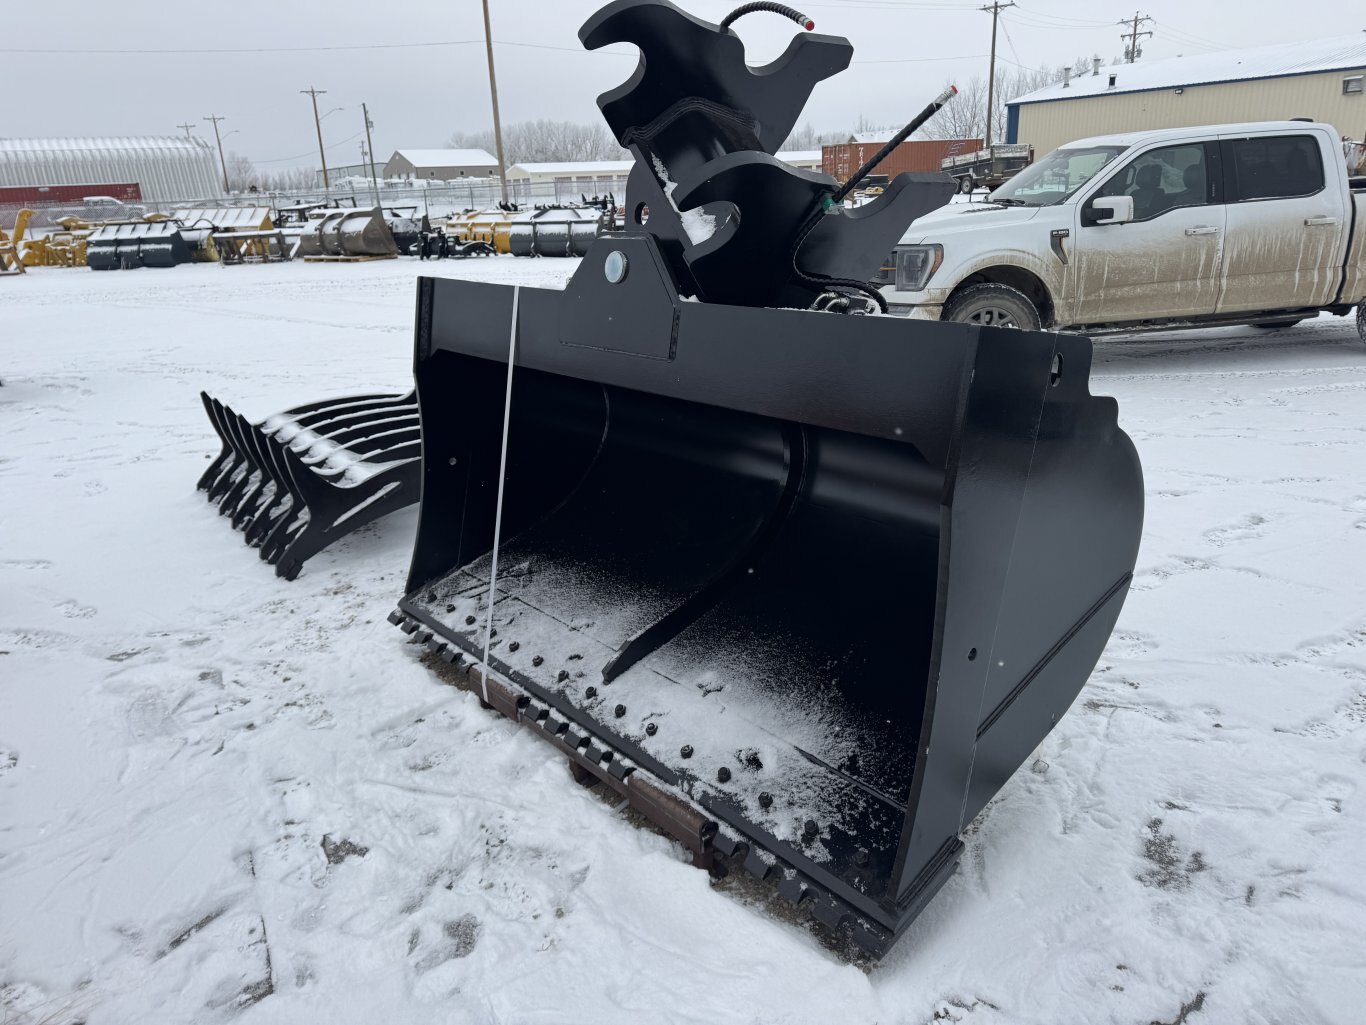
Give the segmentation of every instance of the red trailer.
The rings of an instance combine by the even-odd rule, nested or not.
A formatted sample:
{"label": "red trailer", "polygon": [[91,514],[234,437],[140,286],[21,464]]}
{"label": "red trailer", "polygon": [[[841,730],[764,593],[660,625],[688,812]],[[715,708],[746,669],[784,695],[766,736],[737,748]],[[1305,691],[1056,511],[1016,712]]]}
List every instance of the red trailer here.
{"label": "red trailer", "polygon": [[0,186],[0,206],[39,206],[55,204],[80,204],[88,197],[109,197],[126,204],[142,202],[140,183],[95,183],[90,184],[23,186]]}

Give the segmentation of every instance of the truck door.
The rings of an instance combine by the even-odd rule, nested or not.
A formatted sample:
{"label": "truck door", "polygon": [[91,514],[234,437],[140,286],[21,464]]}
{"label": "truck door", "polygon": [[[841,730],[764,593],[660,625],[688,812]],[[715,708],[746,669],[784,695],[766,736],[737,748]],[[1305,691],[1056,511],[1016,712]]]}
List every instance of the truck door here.
{"label": "truck door", "polygon": [[[1222,199],[1217,143],[1191,142],[1148,149],[1122,165],[1076,205],[1073,291],[1076,304],[1072,320],[1080,325],[1210,315],[1216,308],[1225,215]],[[1129,196],[1134,200],[1134,220],[1121,224],[1098,224],[1092,201],[1098,197]]]}
{"label": "truck door", "polygon": [[1228,203],[1223,287],[1217,311],[1224,312],[1321,306],[1332,300],[1339,284],[1347,227],[1341,190],[1328,187],[1340,179],[1326,175],[1320,141],[1314,134],[1265,136],[1221,139]]}

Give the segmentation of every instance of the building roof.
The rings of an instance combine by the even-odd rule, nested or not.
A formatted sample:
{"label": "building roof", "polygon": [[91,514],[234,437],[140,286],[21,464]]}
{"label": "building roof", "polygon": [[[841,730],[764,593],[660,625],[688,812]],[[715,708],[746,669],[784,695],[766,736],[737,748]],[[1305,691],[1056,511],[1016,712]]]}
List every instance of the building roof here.
{"label": "building roof", "polygon": [[[1100,95],[1279,77],[1339,70],[1366,69],[1366,36],[1359,32],[1354,36],[1342,35],[1304,42],[1287,43],[1102,67],[1098,76],[1087,73],[1073,78],[1068,86],[1060,82],[1010,100],[1010,104],[1027,104]],[[1109,86],[1110,75],[1116,76],[1115,86]]]}
{"label": "building roof", "polygon": [[201,139],[182,135],[172,136],[110,137],[0,138],[0,153],[42,155],[46,154],[87,153],[92,151],[136,153],[156,152],[163,154],[172,152],[198,155],[210,148],[207,142]]}
{"label": "building roof", "polygon": [[851,134],[848,140],[848,144],[876,144],[880,145],[890,140],[896,133],[897,129],[887,129],[867,132],[859,132]]}
{"label": "building roof", "polygon": [[797,150],[781,151],[775,154],[778,159],[791,164],[803,162],[820,164],[822,157],[822,152],[819,148],[814,150]]}
{"label": "building roof", "polygon": [[513,172],[518,171],[527,176],[542,174],[569,176],[599,174],[611,174],[618,175],[628,173],[634,165],[634,159],[618,160],[552,162],[521,162],[508,168],[508,177],[517,177]]}
{"label": "building roof", "polygon": [[481,149],[401,149],[394,152],[394,156],[403,158],[416,168],[469,167],[497,167],[496,157]]}

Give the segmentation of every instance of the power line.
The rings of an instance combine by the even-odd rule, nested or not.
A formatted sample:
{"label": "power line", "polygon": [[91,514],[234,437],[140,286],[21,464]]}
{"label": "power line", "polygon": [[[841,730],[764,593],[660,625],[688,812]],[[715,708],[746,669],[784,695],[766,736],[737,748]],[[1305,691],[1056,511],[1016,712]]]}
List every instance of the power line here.
{"label": "power line", "polygon": [[1100,21],[1092,19],[1083,19],[1067,16],[1055,15],[1047,12],[1021,7],[1019,11],[1028,15],[1032,18],[1057,22],[1070,25],[1088,27],[1108,27],[1112,24],[1107,21]]}
{"label": "power line", "polygon": [[[278,163],[309,158],[313,153],[312,149],[303,153],[280,158],[273,158],[261,160],[252,160],[253,164],[265,164]],[[333,151],[360,138],[365,134],[363,130],[347,138],[326,147],[326,151]]]}
{"label": "power line", "polygon": [[988,54],[964,55],[936,57],[880,59],[856,60],[850,64],[888,64],[921,63],[979,59],[987,57]]}
{"label": "power line", "polygon": [[1004,34],[1013,56],[1018,63],[1019,55],[1017,50],[1014,45],[1008,29],[1008,23],[1002,20],[1001,25],[1001,29]]}
{"label": "power line", "polygon": [[[75,55],[204,55],[227,54],[259,54],[391,50],[458,46],[484,44],[484,39],[471,39],[407,43],[359,44],[322,46],[218,48],[0,48],[0,53],[11,54]],[[602,49],[591,51],[576,47],[567,47],[516,41],[495,41],[494,45],[559,51],[579,54],[602,53],[615,56],[638,56],[633,52]]]}

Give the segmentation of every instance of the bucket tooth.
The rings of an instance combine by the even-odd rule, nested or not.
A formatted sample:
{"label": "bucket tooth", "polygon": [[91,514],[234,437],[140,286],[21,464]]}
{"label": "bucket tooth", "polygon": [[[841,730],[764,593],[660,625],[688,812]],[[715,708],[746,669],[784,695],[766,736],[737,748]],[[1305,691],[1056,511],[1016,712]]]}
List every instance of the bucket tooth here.
{"label": "bucket tooth", "polygon": [[765,859],[759,849],[751,846],[744,856],[743,866],[746,872],[756,879],[762,881],[778,871],[777,865]]}
{"label": "bucket tooth", "polygon": [[794,905],[799,905],[808,896],[809,888],[796,874],[784,878],[777,885],[777,892],[785,900]]}
{"label": "bucket tooth", "polygon": [[835,933],[851,920],[852,916],[848,908],[836,901],[827,898],[812,900],[810,908],[812,916],[831,932]]}

